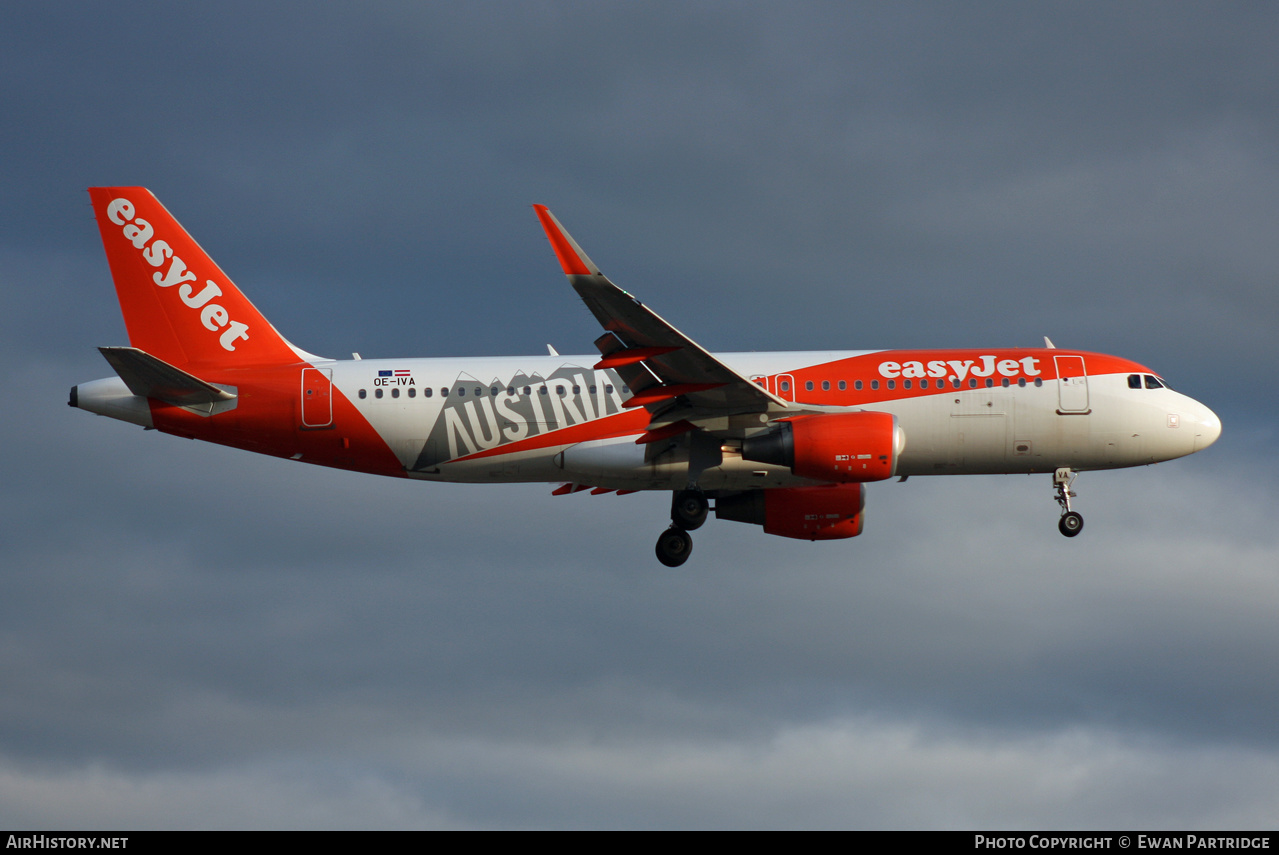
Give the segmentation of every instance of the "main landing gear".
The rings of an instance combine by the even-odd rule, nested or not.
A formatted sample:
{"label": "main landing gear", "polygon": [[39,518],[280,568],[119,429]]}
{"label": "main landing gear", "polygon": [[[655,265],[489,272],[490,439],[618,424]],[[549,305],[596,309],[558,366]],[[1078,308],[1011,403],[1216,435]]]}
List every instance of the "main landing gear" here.
{"label": "main landing gear", "polygon": [[1054,483],[1056,494],[1056,500],[1062,509],[1062,515],[1059,522],[1059,530],[1065,537],[1074,537],[1082,530],[1084,523],[1082,515],[1072,510],[1070,500],[1077,495],[1069,489],[1078,474],[1066,466],[1055,470],[1054,475]]}
{"label": "main landing gear", "polygon": [[657,557],[661,563],[669,567],[677,567],[686,562],[692,551],[692,540],[688,532],[696,529],[703,525],[708,517],[709,503],[704,493],[695,489],[690,489],[673,493],[671,513],[672,525],[659,536],[655,550]]}
{"label": "main landing gear", "polygon": [[691,553],[692,547],[692,540],[690,535],[685,531],[673,525],[659,536],[655,549],[658,560],[663,564],[669,567],[677,567],[685,563]]}

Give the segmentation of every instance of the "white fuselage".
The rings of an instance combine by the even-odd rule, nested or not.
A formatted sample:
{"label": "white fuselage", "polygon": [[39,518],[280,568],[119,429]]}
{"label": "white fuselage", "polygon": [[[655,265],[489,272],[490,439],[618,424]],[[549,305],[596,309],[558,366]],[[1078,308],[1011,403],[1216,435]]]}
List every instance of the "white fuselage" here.
{"label": "white fuselage", "polygon": [[[549,444],[537,445],[535,438],[577,426],[619,424],[636,411],[623,409],[626,394],[616,372],[591,369],[598,356],[565,356],[335,361],[316,365],[331,370],[333,381],[396,453],[411,478],[459,482],[574,481],[615,489],[678,489],[687,477],[687,454],[675,447],[655,457],[634,442],[643,426],[600,437],[587,426],[581,436],[546,437]],[[999,377],[989,386],[947,388],[914,397],[879,400],[863,389],[856,407],[895,414],[907,440],[898,462],[898,475],[1046,472],[1065,466],[1078,471],[1148,464],[1187,455],[1214,442],[1221,423],[1206,406],[1168,388],[1130,388],[1127,373],[1087,376],[1083,390],[1066,390],[1057,379],[1004,385]],[[774,378],[810,365],[849,365],[878,351],[717,354],[718,358],[744,376]],[[744,489],[814,483],[779,467],[745,461],[727,446],[722,464],[701,474],[703,489]],[[806,391],[795,389],[794,396],[803,404]]]}

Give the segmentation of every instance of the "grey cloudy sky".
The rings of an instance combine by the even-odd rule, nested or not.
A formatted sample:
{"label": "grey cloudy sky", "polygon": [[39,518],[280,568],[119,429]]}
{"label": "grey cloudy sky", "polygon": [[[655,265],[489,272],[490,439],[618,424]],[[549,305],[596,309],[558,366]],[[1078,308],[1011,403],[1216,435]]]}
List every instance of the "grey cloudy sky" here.
{"label": "grey cloudy sky", "polygon": [[[8,396],[0,432],[0,824],[12,827],[1272,827],[1279,821],[1279,559],[1274,334],[1279,324],[1279,9],[1267,3],[499,4],[11,4],[0,9],[0,360]],[[655,566],[651,545],[667,514],[664,496],[549,497],[549,488],[421,485],[306,467],[146,432],[65,407],[69,386],[111,373],[93,348],[126,341],[84,187],[148,185],[287,337],[314,353],[392,356],[586,352],[598,329],[568,288],[528,205],[547,203],[608,274],[712,350],[1033,345],[1042,339],[1141,360],[1222,415],[1225,434],[1206,454],[1152,468],[1082,475],[1077,486],[1089,528],[1075,541],[1059,537],[1048,477],[974,477],[873,485],[863,537],[823,545],[784,540],[726,521],[701,529],[692,561],[677,573]]]}

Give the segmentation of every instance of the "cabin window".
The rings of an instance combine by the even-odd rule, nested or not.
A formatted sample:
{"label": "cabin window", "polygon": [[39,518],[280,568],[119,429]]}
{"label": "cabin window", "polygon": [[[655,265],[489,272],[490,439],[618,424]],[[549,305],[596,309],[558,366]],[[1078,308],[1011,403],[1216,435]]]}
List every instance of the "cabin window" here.
{"label": "cabin window", "polygon": [[575,395],[579,395],[581,390],[579,385],[574,385],[572,388],[572,393]]}
{"label": "cabin window", "polygon": [[855,390],[860,391],[863,389],[863,381],[859,379],[855,381],[854,386]]}
{"label": "cabin window", "polygon": [[920,389],[929,389],[929,379],[920,379]]}
{"label": "cabin window", "polygon": [[361,399],[365,399],[367,396],[367,389],[360,389],[357,396]]}
{"label": "cabin window", "polygon": [[976,378],[970,378],[968,382],[970,388],[976,388],[978,384]]}
{"label": "cabin window", "polygon": [[779,383],[781,391],[790,391],[790,382],[784,380]]}
{"label": "cabin window", "polygon": [[1010,386],[1010,382],[1009,378],[1005,377],[1001,380],[1002,387],[1007,388]]}
{"label": "cabin window", "polygon": [[589,388],[589,392],[592,396],[597,394],[597,386],[592,384]]}
{"label": "cabin window", "polygon": [[375,391],[375,397],[379,399],[383,398],[383,389],[378,387]]}
{"label": "cabin window", "polygon": [[830,381],[822,381],[822,391],[830,391]]}
{"label": "cabin window", "polygon": [[994,383],[993,379],[987,378],[985,381],[985,387],[989,388],[993,387]]}
{"label": "cabin window", "polygon": [[446,387],[441,387],[440,391],[441,397],[448,397],[449,393],[449,389]]}
{"label": "cabin window", "polygon": [[1024,377],[1018,377],[1018,387],[1024,387],[1027,385]]}
{"label": "cabin window", "polygon": [[430,386],[423,389],[423,397],[429,398],[433,396],[433,390]]}
{"label": "cabin window", "polygon": [[961,385],[961,381],[957,378],[952,379],[953,388],[958,389]]}
{"label": "cabin window", "polygon": [[396,388],[392,388],[391,393],[392,398],[398,398],[400,389]]}
{"label": "cabin window", "polygon": [[896,388],[896,384],[895,380],[888,380],[886,385],[888,390],[893,390]]}
{"label": "cabin window", "polygon": [[515,390],[514,387],[507,387],[506,393],[509,397],[515,394]]}
{"label": "cabin window", "polygon": [[805,386],[806,391],[813,391],[814,387],[813,381],[806,381]]}
{"label": "cabin window", "polygon": [[407,394],[409,398],[416,398],[416,389],[411,387],[408,390]]}
{"label": "cabin window", "polygon": [[524,386],[522,394],[525,396],[531,396],[531,386]]}
{"label": "cabin window", "polygon": [[557,385],[556,390],[556,394],[562,398],[565,394],[565,387],[561,385]]}
{"label": "cabin window", "polygon": [[548,395],[548,388],[545,384],[539,387],[539,394],[543,396]]}
{"label": "cabin window", "polygon": [[912,389],[912,381],[908,379],[903,381],[903,389]]}
{"label": "cabin window", "polygon": [[879,390],[879,380],[872,380],[870,385],[872,390]]}
{"label": "cabin window", "polygon": [[841,391],[845,391],[847,388],[847,384],[845,380],[840,380],[838,383],[838,389]]}
{"label": "cabin window", "polygon": [[614,388],[612,384],[606,384],[605,389],[605,393],[610,395],[614,393]]}
{"label": "cabin window", "polygon": [[1042,387],[1043,383],[1042,378],[1035,378],[1034,383],[1035,387]]}
{"label": "cabin window", "polygon": [[483,391],[483,387],[475,387],[474,393],[476,397],[482,397]]}

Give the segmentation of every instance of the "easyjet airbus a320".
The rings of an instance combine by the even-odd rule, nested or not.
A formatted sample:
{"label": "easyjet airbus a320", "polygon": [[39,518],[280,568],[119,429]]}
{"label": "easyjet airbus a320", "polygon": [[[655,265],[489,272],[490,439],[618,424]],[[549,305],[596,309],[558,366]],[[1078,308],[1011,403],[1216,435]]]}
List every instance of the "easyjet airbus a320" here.
{"label": "easyjet airbus a320", "polygon": [[146,188],[115,186],[89,191],[132,346],[100,348],[117,375],[72,388],[70,405],[159,431],[309,463],[430,482],[556,482],[554,493],[672,491],[671,525],[658,537],[656,555],[667,566],[680,566],[692,552],[689,532],[702,525],[712,507],[718,518],[759,525],[766,533],[812,541],[855,537],[863,528],[864,484],[897,476],[1044,472],[1052,475],[1062,534],[1073,538],[1084,524],[1071,502],[1076,472],[1144,465],[1188,455],[1216,441],[1221,421],[1205,405],[1174,391],[1151,369],[1120,357],[1047,347],[954,350],[850,351],[710,354],[606,277],[545,207],[534,207],[568,280],[603,327],[593,356],[332,360],[304,352],[282,337]]}

